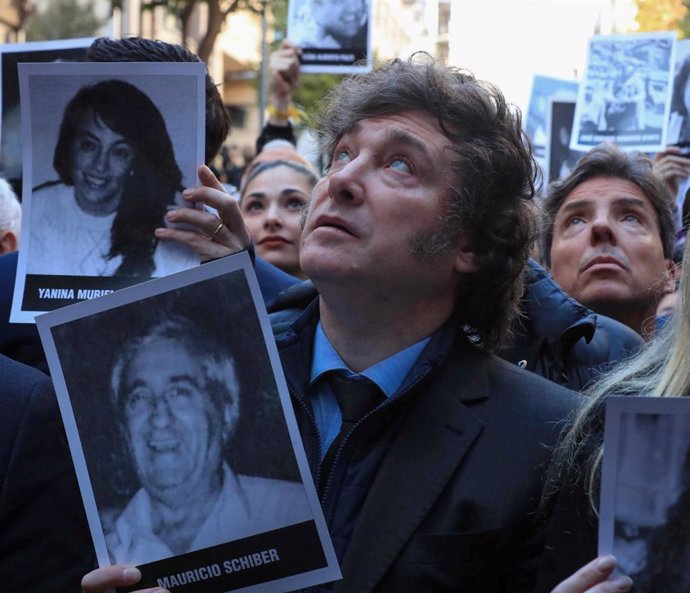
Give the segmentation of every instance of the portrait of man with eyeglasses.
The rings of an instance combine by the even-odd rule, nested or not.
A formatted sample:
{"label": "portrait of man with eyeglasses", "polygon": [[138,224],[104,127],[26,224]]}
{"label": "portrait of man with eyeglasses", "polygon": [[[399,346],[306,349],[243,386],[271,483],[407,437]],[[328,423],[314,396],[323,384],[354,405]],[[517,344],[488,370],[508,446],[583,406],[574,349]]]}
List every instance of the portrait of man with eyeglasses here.
{"label": "portrait of man with eyeglasses", "polygon": [[111,398],[140,487],[120,511],[107,513],[103,526],[108,550],[113,561],[141,564],[213,546],[291,524],[310,517],[310,509],[301,483],[236,473],[225,458],[224,450],[237,425],[244,404],[235,362],[230,352],[210,335],[199,336],[200,328],[189,319],[174,315],[154,325],[142,335],[126,343],[115,357],[111,377]]}

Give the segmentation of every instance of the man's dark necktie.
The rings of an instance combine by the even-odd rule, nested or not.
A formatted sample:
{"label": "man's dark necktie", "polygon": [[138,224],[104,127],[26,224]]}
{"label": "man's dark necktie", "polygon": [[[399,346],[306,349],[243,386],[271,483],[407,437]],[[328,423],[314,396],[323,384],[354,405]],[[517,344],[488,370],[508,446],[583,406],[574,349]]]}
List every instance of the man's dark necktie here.
{"label": "man's dark necktie", "polygon": [[369,380],[359,380],[349,379],[337,374],[331,374],[328,381],[333,390],[339,405],[342,418],[342,422],[340,430],[330,447],[321,465],[321,488],[323,488],[328,480],[336,454],[344,438],[359,420],[385,399],[378,386]]}

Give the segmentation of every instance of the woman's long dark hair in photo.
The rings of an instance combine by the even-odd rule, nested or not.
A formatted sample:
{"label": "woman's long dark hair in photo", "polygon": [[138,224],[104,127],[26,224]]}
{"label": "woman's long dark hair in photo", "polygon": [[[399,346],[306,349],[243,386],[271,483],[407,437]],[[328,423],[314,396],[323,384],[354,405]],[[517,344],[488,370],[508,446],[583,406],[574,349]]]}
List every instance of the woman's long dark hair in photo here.
{"label": "woman's long dark hair in photo", "polygon": [[114,274],[122,276],[152,276],[155,270],[154,255],[158,242],[154,234],[154,229],[164,225],[164,218],[167,208],[175,203],[175,194],[182,189],[182,174],[177,164],[171,140],[161,113],[148,96],[132,84],[119,80],[106,80],[82,88],[69,103],[65,110],[54,155],[53,165],[63,184],[72,186],[72,154],[77,128],[82,118],[91,111],[110,129],[127,140],[135,151],[134,162],[131,173],[127,176],[124,189],[111,230],[111,243],[107,258],[122,257],[122,261]]}

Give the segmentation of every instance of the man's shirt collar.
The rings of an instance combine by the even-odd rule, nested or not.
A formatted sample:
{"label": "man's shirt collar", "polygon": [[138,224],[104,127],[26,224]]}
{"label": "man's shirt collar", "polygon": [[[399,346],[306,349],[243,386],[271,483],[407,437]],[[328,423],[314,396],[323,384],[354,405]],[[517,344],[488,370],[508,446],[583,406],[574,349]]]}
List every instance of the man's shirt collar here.
{"label": "man's shirt collar", "polygon": [[377,363],[360,373],[356,373],[349,368],[334,348],[323,331],[320,320],[315,333],[310,381],[312,385],[325,373],[333,371],[341,371],[346,377],[365,377],[375,383],[387,397],[391,397],[398,389],[431,338],[429,336],[410,346]]}

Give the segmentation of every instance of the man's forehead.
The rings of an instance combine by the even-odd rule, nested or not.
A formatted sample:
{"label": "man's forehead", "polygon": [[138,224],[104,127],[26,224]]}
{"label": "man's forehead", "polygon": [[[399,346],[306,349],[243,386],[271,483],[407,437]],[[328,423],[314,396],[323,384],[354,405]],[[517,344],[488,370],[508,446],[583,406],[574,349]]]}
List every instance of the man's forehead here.
{"label": "man's forehead", "polygon": [[383,139],[387,142],[407,144],[423,152],[432,153],[443,152],[452,145],[443,131],[437,117],[426,111],[420,110],[404,110],[396,113],[389,113],[360,119],[342,133],[337,142],[354,137],[361,138],[365,133],[375,130],[379,138]]}
{"label": "man's forehead", "polygon": [[195,365],[201,362],[200,358],[191,347],[186,344],[184,340],[161,336],[152,336],[144,339],[135,345],[130,352],[127,370],[131,370],[136,367],[142,367],[161,364],[160,369],[161,375],[175,370],[172,365],[164,363],[174,357],[176,364],[186,360]]}
{"label": "man's forehead", "polygon": [[559,208],[558,213],[578,207],[589,206],[597,206],[602,204],[635,206],[655,211],[652,202],[639,186],[626,179],[610,177],[594,177],[579,184],[568,194]]}

